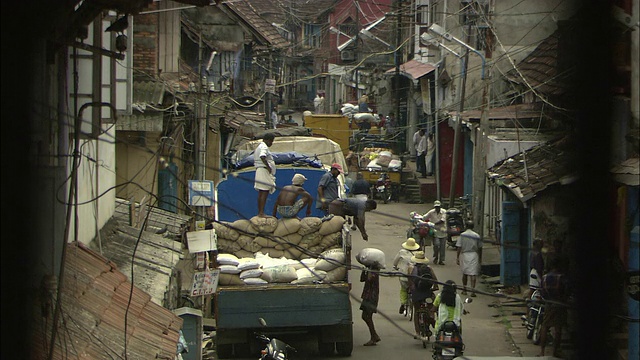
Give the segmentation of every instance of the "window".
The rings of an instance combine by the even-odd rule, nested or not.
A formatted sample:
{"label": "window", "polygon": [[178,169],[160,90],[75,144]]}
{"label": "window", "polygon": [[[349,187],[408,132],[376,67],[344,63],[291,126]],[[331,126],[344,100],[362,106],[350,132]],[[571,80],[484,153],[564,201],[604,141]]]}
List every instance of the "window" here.
{"label": "window", "polygon": [[430,25],[435,22],[437,22],[437,3],[433,2],[434,3],[418,5],[416,15],[416,23],[419,25]]}
{"label": "window", "polygon": [[321,43],[321,28],[319,25],[311,24],[305,24],[304,29],[304,41],[305,45],[312,48],[316,48],[320,47]]}
{"label": "window", "polygon": [[470,0],[461,2],[460,19],[460,24],[464,26],[469,32],[469,44],[479,51],[484,51],[488,54],[490,53],[492,40],[491,31],[487,23],[489,12],[489,5],[487,0]]}

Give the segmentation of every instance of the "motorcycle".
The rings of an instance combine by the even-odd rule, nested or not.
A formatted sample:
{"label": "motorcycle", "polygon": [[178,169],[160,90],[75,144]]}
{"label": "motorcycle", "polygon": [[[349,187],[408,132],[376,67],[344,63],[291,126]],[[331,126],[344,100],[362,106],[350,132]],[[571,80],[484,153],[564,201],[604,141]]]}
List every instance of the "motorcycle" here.
{"label": "motorcycle", "polygon": [[430,240],[429,236],[432,232],[433,224],[429,222],[424,220],[424,216],[414,211],[409,213],[410,219],[410,227],[407,233],[407,237],[412,237],[417,240],[422,250],[426,246],[430,246]]}
{"label": "motorcycle", "polygon": [[[442,325],[436,335],[433,347],[433,352],[432,356],[434,360],[450,360],[462,356],[465,347],[463,341],[462,342],[461,329],[452,321],[445,321]],[[469,298],[465,298],[464,303],[471,303],[473,299]],[[465,315],[469,313],[465,308],[461,314]]]}
{"label": "motorcycle", "polygon": [[459,236],[465,229],[464,226],[464,221],[462,216],[461,211],[456,208],[451,208],[446,210],[447,240],[447,245],[454,248],[456,247],[456,243]]}
{"label": "motorcycle", "polygon": [[443,324],[437,334],[433,347],[433,360],[450,360],[463,355],[464,345],[458,326],[452,321],[445,321]]}
{"label": "motorcycle", "polygon": [[384,204],[388,203],[392,197],[391,181],[387,173],[382,173],[376,181],[375,189],[374,194],[374,199],[378,195],[382,197]]}
{"label": "motorcycle", "polygon": [[[294,352],[297,350],[291,346],[287,344],[283,341],[275,338],[270,338],[265,335],[260,333],[256,333],[256,338],[266,344],[265,348],[261,352],[260,360],[285,360],[289,359],[289,352]],[[266,327],[266,321],[260,317],[260,322],[263,327]]]}
{"label": "motorcycle", "polygon": [[523,324],[527,329],[526,335],[528,339],[532,339],[535,345],[539,345],[540,341],[540,335],[541,326],[544,314],[544,300],[541,293],[541,289],[535,289],[532,293],[528,301],[528,316],[523,316]]}

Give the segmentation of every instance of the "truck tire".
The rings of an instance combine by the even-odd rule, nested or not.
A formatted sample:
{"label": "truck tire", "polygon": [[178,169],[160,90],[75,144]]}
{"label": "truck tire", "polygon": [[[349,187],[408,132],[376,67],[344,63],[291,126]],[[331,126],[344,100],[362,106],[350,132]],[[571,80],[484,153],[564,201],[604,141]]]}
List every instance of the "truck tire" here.
{"label": "truck tire", "polygon": [[336,343],[332,342],[319,342],[318,344],[318,348],[320,355],[325,356],[332,356],[334,353]]}
{"label": "truck tire", "polygon": [[343,356],[351,356],[351,355],[353,348],[353,341],[348,341],[350,342],[336,342],[336,344],[335,344],[338,355]]}
{"label": "truck tire", "polygon": [[216,350],[217,358],[220,359],[226,359],[231,358],[233,350],[232,344],[219,344],[216,346]]}

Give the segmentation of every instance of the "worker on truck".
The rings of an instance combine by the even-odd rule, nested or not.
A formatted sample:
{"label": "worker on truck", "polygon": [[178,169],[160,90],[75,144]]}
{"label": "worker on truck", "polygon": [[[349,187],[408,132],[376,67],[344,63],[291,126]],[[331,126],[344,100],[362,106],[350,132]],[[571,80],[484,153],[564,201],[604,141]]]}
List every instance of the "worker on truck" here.
{"label": "worker on truck", "polygon": [[368,235],[365,229],[365,212],[368,211],[374,210],[378,207],[376,201],[370,199],[368,200],[363,200],[355,198],[348,198],[344,199],[337,199],[332,201],[329,205],[329,214],[345,217],[346,216],[353,216],[354,222],[356,226],[361,232],[363,240],[368,241]]}
{"label": "worker on truck", "polygon": [[278,213],[283,218],[295,218],[300,210],[307,205],[306,217],[311,215],[311,206],[313,199],[311,195],[302,187],[307,178],[301,174],[295,174],[292,179],[292,185],[288,185],[283,187],[277,198],[275,205],[274,203],[273,214],[274,218]]}

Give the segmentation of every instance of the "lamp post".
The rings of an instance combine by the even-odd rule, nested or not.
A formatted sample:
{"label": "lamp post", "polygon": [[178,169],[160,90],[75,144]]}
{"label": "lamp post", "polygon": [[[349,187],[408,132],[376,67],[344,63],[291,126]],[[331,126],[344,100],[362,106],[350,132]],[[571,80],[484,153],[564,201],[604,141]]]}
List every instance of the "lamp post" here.
{"label": "lamp post", "polygon": [[[464,109],[464,98],[466,83],[467,63],[466,59],[468,52],[472,52],[479,56],[482,62],[481,73],[481,78],[483,81],[483,91],[481,109],[480,132],[480,139],[476,138],[476,147],[482,138],[480,161],[474,161],[474,189],[478,196],[473,196],[473,206],[474,222],[480,225],[480,235],[483,236],[483,216],[481,216],[482,204],[484,196],[484,177],[485,164],[484,143],[484,137],[486,133],[486,117],[485,110],[487,102],[487,88],[488,84],[485,77],[485,57],[478,51],[466,43],[447,32],[440,26],[436,24],[432,24],[429,28],[427,33],[423,33],[420,37],[422,41],[441,47],[455,55],[462,60],[461,96],[459,106],[459,117],[455,125],[453,158],[452,163],[450,188],[449,207],[453,207],[458,164],[457,161],[460,138],[461,118],[460,116]],[[466,50],[464,57],[458,54],[447,46],[436,40],[431,34],[436,35],[449,41],[453,41],[464,47]]]}

